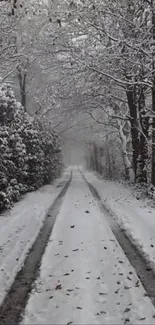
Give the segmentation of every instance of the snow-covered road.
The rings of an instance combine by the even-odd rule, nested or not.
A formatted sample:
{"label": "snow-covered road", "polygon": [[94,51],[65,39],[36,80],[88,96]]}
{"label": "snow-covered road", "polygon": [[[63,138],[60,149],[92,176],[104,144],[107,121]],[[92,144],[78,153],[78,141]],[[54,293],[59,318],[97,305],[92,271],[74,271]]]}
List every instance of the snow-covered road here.
{"label": "snow-covered road", "polygon": [[28,302],[23,319],[22,324],[123,324],[127,323],[136,324],[155,324],[155,310],[150,300],[147,296],[134,271],[115,238],[107,222],[106,217],[102,214],[87,185],[78,170],[74,170],[72,182],[66,194],[58,216],[41,264],[40,273]]}
{"label": "snow-covered road", "polygon": [[70,168],[66,169],[61,178],[57,179],[52,185],[47,185],[34,192],[26,194],[21,201],[15,204],[15,205],[10,211],[6,211],[0,218],[0,302],[1,304],[8,290],[12,284],[18,271],[20,270],[30,249],[35,241],[39,232],[43,225],[45,218],[50,207],[54,202],[57,197],[60,193],[64,185],[70,177]]}

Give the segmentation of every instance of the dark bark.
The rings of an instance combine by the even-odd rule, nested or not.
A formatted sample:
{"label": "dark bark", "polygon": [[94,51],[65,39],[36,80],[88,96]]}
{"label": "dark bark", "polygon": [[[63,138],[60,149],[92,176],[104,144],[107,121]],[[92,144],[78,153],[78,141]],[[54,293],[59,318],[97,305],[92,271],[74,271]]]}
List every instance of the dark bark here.
{"label": "dark bark", "polygon": [[132,143],[133,157],[132,155],[133,161],[133,166],[135,177],[136,180],[137,168],[137,163],[139,152],[139,135],[137,119],[138,118],[137,113],[137,109],[136,94],[136,90],[134,86],[129,86],[126,92],[127,96],[128,104],[130,113],[131,133]]}
{"label": "dark bark", "polygon": [[[151,180],[153,185],[155,186],[155,116],[152,120],[152,167]],[[155,71],[154,73],[155,65],[155,51],[153,51],[153,61],[152,65],[153,73],[153,80],[152,97],[152,108],[154,115],[155,113]],[[155,41],[155,14],[154,10],[153,1],[152,2],[152,16],[153,38],[154,43]]]}
{"label": "dark bark", "polygon": [[146,165],[148,158],[148,142],[147,144],[149,125],[149,118],[150,117],[146,116],[145,99],[144,89],[142,87],[140,94],[138,103],[139,111],[139,115],[141,130],[140,134],[139,149],[138,165],[137,168],[136,182],[143,183],[147,183],[147,174]]}
{"label": "dark bark", "polygon": [[94,144],[93,147],[94,161],[94,168],[97,173],[99,169],[98,166],[98,152],[96,144]]}
{"label": "dark bark", "polygon": [[23,72],[21,67],[18,67],[18,76],[20,89],[21,99],[21,103],[25,110],[26,112],[26,82],[27,72],[25,69],[24,72]]}

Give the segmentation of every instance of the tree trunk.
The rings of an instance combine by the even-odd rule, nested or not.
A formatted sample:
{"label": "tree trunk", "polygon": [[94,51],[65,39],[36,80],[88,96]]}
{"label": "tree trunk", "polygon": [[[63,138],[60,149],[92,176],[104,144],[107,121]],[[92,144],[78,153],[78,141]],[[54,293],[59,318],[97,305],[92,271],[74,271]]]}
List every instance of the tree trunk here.
{"label": "tree trunk", "polygon": [[22,68],[20,67],[18,67],[18,76],[20,89],[21,99],[21,103],[25,110],[26,112],[26,81],[27,72],[26,68],[23,73],[22,71]]}
{"label": "tree trunk", "polygon": [[136,180],[137,168],[137,161],[139,153],[139,133],[138,129],[137,110],[136,95],[136,91],[135,87],[131,86],[129,86],[126,92],[127,96],[128,103],[130,114],[131,120],[130,118],[131,128],[132,147],[133,151],[133,166],[135,177]]}
{"label": "tree trunk", "polygon": [[122,144],[122,152],[124,165],[125,171],[125,178],[126,180],[130,180],[130,176],[131,164],[128,157],[127,150],[127,140],[123,130],[123,126],[122,126],[120,121],[118,119],[119,132]]}
{"label": "tree trunk", "polygon": [[[151,181],[154,186],[155,186],[155,117],[153,117],[152,122],[152,166]],[[155,65],[155,44],[153,44],[153,61],[152,65],[153,75],[153,80],[152,97],[152,110],[155,115],[155,71],[154,73]],[[155,16],[153,0],[152,0],[151,5],[152,3],[152,18],[153,38],[152,36],[154,43],[155,41]]]}
{"label": "tree trunk", "polygon": [[94,159],[95,164],[94,168],[95,166],[95,170],[97,173],[99,169],[98,166],[98,149],[96,145],[96,144],[93,145],[93,149]]}
{"label": "tree trunk", "polygon": [[139,155],[138,159],[137,168],[136,182],[141,183],[147,183],[147,174],[146,165],[148,158],[148,142],[147,144],[149,125],[149,119],[146,115],[145,100],[144,89],[142,88],[140,93],[138,105],[139,107],[140,129],[141,127],[139,146]]}

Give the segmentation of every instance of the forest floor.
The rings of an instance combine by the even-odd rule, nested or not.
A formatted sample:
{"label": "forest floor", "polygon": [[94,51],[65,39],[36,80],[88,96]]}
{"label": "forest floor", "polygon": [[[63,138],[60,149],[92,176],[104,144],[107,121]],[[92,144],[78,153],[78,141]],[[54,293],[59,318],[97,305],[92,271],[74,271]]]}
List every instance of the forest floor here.
{"label": "forest floor", "polygon": [[[3,281],[3,273],[6,273],[4,261],[1,267],[0,280],[3,288],[6,284],[6,291],[12,281],[13,283],[0,308],[0,324],[73,324],[155,324],[155,283],[153,254],[155,243],[155,223],[152,219],[155,215],[154,208],[149,206],[149,200],[144,202],[135,198],[129,189],[120,184],[100,180],[94,175],[74,167],[70,178],[71,169],[67,170],[62,178],[54,185],[31,194],[16,205],[10,214],[16,222],[18,208],[22,206],[17,236],[4,254],[8,260],[14,261],[13,265],[18,264],[14,281],[8,271],[8,278]],[[5,224],[1,220],[1,229],[4,238],[9,230],[12,237],[15,232],[15,227],[9,216],[10,221]],[[26,258],[24,265],[23,264],[25,253],[28,249],[27,243],[33,238],[33,246]],[[20,256],[16,257],[14,251],[16,246],[20,248]],[[21,245],[25,232],[27,237],[25,244]],[[31,209],[24,212],[27,199],[27,210],[30,202]],[[21,228],[24,221],[26,226]],[[33,214],[36,208],[38,213]],[[37,234],[34,232],[35,226]]]}

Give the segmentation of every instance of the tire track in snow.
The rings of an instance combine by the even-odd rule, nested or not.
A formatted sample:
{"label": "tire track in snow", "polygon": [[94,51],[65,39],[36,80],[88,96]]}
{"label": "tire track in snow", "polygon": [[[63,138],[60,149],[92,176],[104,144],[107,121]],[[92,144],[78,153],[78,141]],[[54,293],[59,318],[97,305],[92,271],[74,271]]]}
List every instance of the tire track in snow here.
{"label": "tire track in snow", "polygon": [[21,320],[21,315],[26,305],[28,298],[29,294],[32,290],[33,284],[38,275],[38,272],[42,257],[44,253],[50,236],[60,207],[62,203],[64,197],[70,185],[72,178],[72,171],[69,179],[56,199],[50,208],[45,219],[43,226],[34,243],[30,251],[25,260],[23,268],[17,273],[16,277],[1,306],[0,307],[0,325],[13,325],[18,324]]}
{"label": "tire track in snow", "polygon": [[132,241],[127,235],[123,229],[121,229],[114,217],[113,213],[109,210],[107,206],[103,204],[102,200],[99,194],[94,186],[90,183],[88,181],[82,172],[79,170],[83,178],[87,184],[92,194],[97,201],[101,211],[105,215],[114,235],[129,261],[135,270],[137,275],[141,282],[146,292],[146,294],[151,300],[155,308],[155,275],[154,271],[150,266],[140,250]]}

